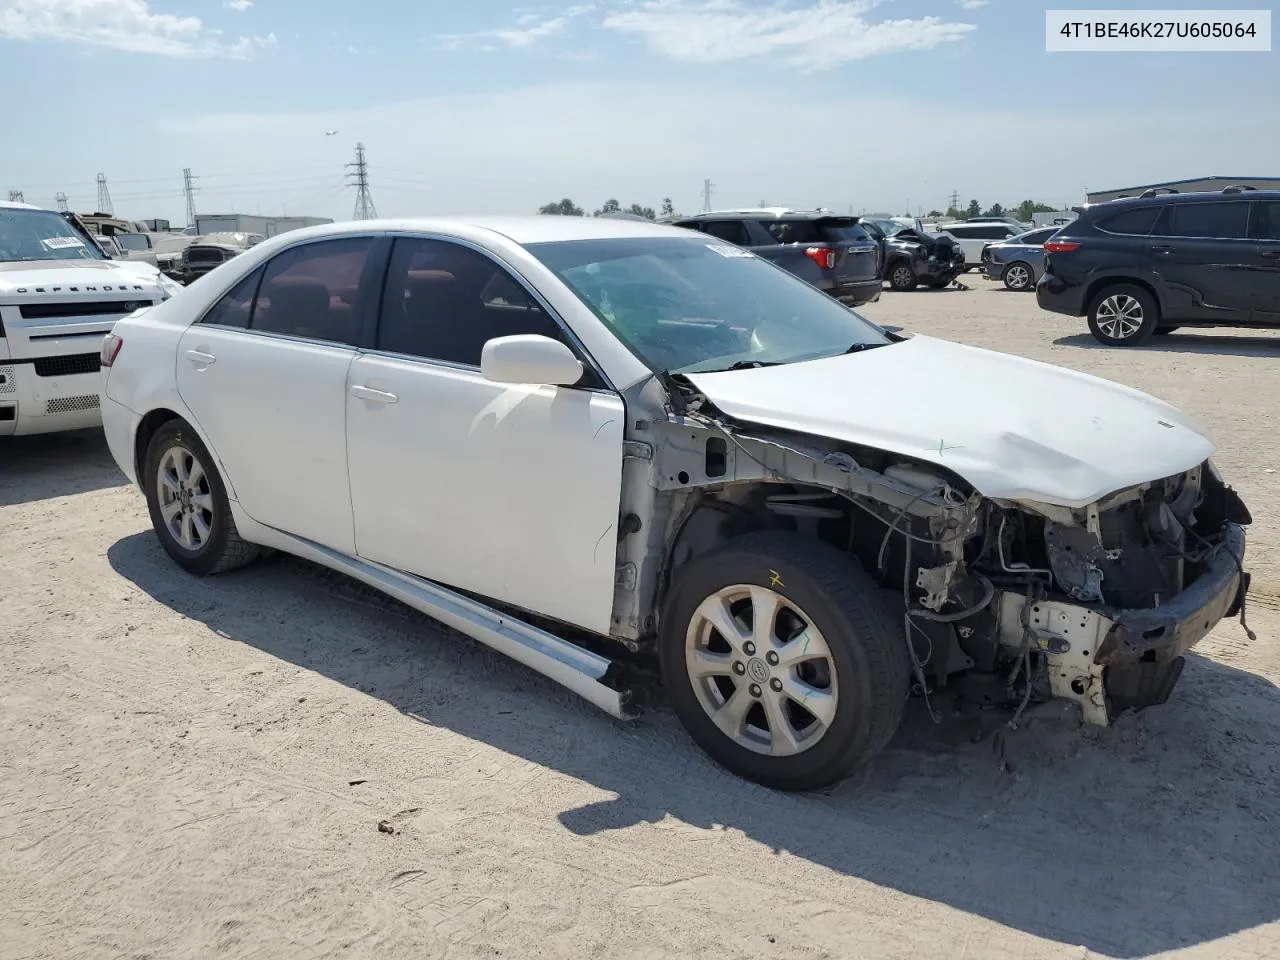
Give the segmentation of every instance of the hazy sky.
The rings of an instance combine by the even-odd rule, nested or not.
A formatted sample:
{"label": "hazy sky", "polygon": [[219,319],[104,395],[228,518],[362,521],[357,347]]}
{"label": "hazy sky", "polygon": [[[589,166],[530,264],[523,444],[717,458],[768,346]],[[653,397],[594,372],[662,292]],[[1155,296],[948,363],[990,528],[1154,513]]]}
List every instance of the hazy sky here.
{"label": "hazy sky", "polygon": [[[1202,175],[1280,176],[1280,54],[1047,54],[1045,50],[1045,7],[1123,8],[1134,4],[1032,0],[609,0],[512,4],[498,0],[0,0],[0,192],[21,189],[28,201],[51,206],[60,189],[79,211],[96,206],[95,174],[106,173],[118,214],[185,221],[182,168],[199,177],[198,210],[351,216],[354,195],[342,182],[357,141],[366,143],[375,205],[382,215],[525,212],[566,195],[590,210],[609,198],[655,206],[669,195],[681,211],[698,210],[704,177],[715,183],[714,206],[775,203],[874,211],[944,208],[953,189],[966,201],[1077,203],[1085,191]],[[1240,8],[1252,4],[1159,0],[1163,8]]]}

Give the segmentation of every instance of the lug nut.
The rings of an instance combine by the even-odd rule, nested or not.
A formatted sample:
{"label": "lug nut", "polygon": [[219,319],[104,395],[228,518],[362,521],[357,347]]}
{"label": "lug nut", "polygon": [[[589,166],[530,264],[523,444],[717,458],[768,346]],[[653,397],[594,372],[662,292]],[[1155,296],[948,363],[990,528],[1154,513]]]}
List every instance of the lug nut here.
{"label": "lug nut", "polygon": [[749,686],[749,691],[752,697],[759,698],[762,694],[762,690],[757,684],[753,684]]}
{"label": "lug nut", "polygon": [[733,666],[732,668],[735,674],[741,675],[745,673],[745,665],[741,662],[734,662]]}
{"label": "lug nut", "polygon": [[746,655],[751,656],[755,654],[755,645],[749,641],[744,644],[744,651]]}
{"label": "lug nut", "polygon": [[781,692],[783,688],[783,685],[780,679],[776,678],[773,678],[770,683],[771,689],[776,692]]}
{"label": "lug nut", "polygon": [[770,651],[766,656],[767,662],[771,665],[777,665],[779,661],[779,658],[776,652]]}

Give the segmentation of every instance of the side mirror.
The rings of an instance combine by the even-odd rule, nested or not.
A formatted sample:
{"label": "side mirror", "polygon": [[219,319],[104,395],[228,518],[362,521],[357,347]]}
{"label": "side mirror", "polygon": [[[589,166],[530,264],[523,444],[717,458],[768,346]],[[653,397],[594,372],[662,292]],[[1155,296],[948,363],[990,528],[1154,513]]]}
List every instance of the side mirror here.
{"label": "side mirror", "polygon": [[486,379],[493,382],[532,385],[569,386],[577,383],[583,376],[584,366],[568,347],[553,339],[536,334],[495,337],[484,344],[481,357],[481,372]]}

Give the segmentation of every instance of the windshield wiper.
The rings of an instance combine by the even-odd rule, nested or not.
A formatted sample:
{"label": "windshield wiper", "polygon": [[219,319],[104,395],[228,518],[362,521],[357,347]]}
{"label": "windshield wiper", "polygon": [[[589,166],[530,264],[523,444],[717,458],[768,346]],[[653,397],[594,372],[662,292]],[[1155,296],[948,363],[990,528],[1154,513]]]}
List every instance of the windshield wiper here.
{"label": "windshield wiper", "polygon": [[757,368],[780,365],[781,361],[741,360],[735,362],[724,369],[728,371],[732,371]]}
{"label": "windshield wiper", "polygon": [[886,343],[857,342],[850,346],[844,353],[846,355],[861,352],[870,349],[890,345]]}

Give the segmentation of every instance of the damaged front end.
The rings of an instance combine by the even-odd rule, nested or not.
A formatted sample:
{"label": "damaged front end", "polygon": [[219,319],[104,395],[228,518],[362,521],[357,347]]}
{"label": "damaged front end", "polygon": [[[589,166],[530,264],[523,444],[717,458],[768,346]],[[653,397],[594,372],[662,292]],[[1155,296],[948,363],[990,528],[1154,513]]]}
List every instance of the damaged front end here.
{"label": "damaged front end", "polygon": [[987,498],[937,463],[734,421],[688,390],[688,402],[665,420],[639,421],[628,448],[625,486],[639,507],[630,534],[620,539],[614,636],[635,650],[652,634],[663,591],[682,565],[728,536],[763,525],[795,530],[847,550],[878,579],[899,611],[919,696],[951,695],[980,704],[1025,707],[1032,702],[1060,698],[1080,703],[1086,723],[1105,725],[1123,711],[1165,702],[1179,676],[1184,654],[1224,618],[1242,614],[1249,579],[1242,566],[1249,511],[1208,461],[1186,472],[1119,490],[1083,508]]}

